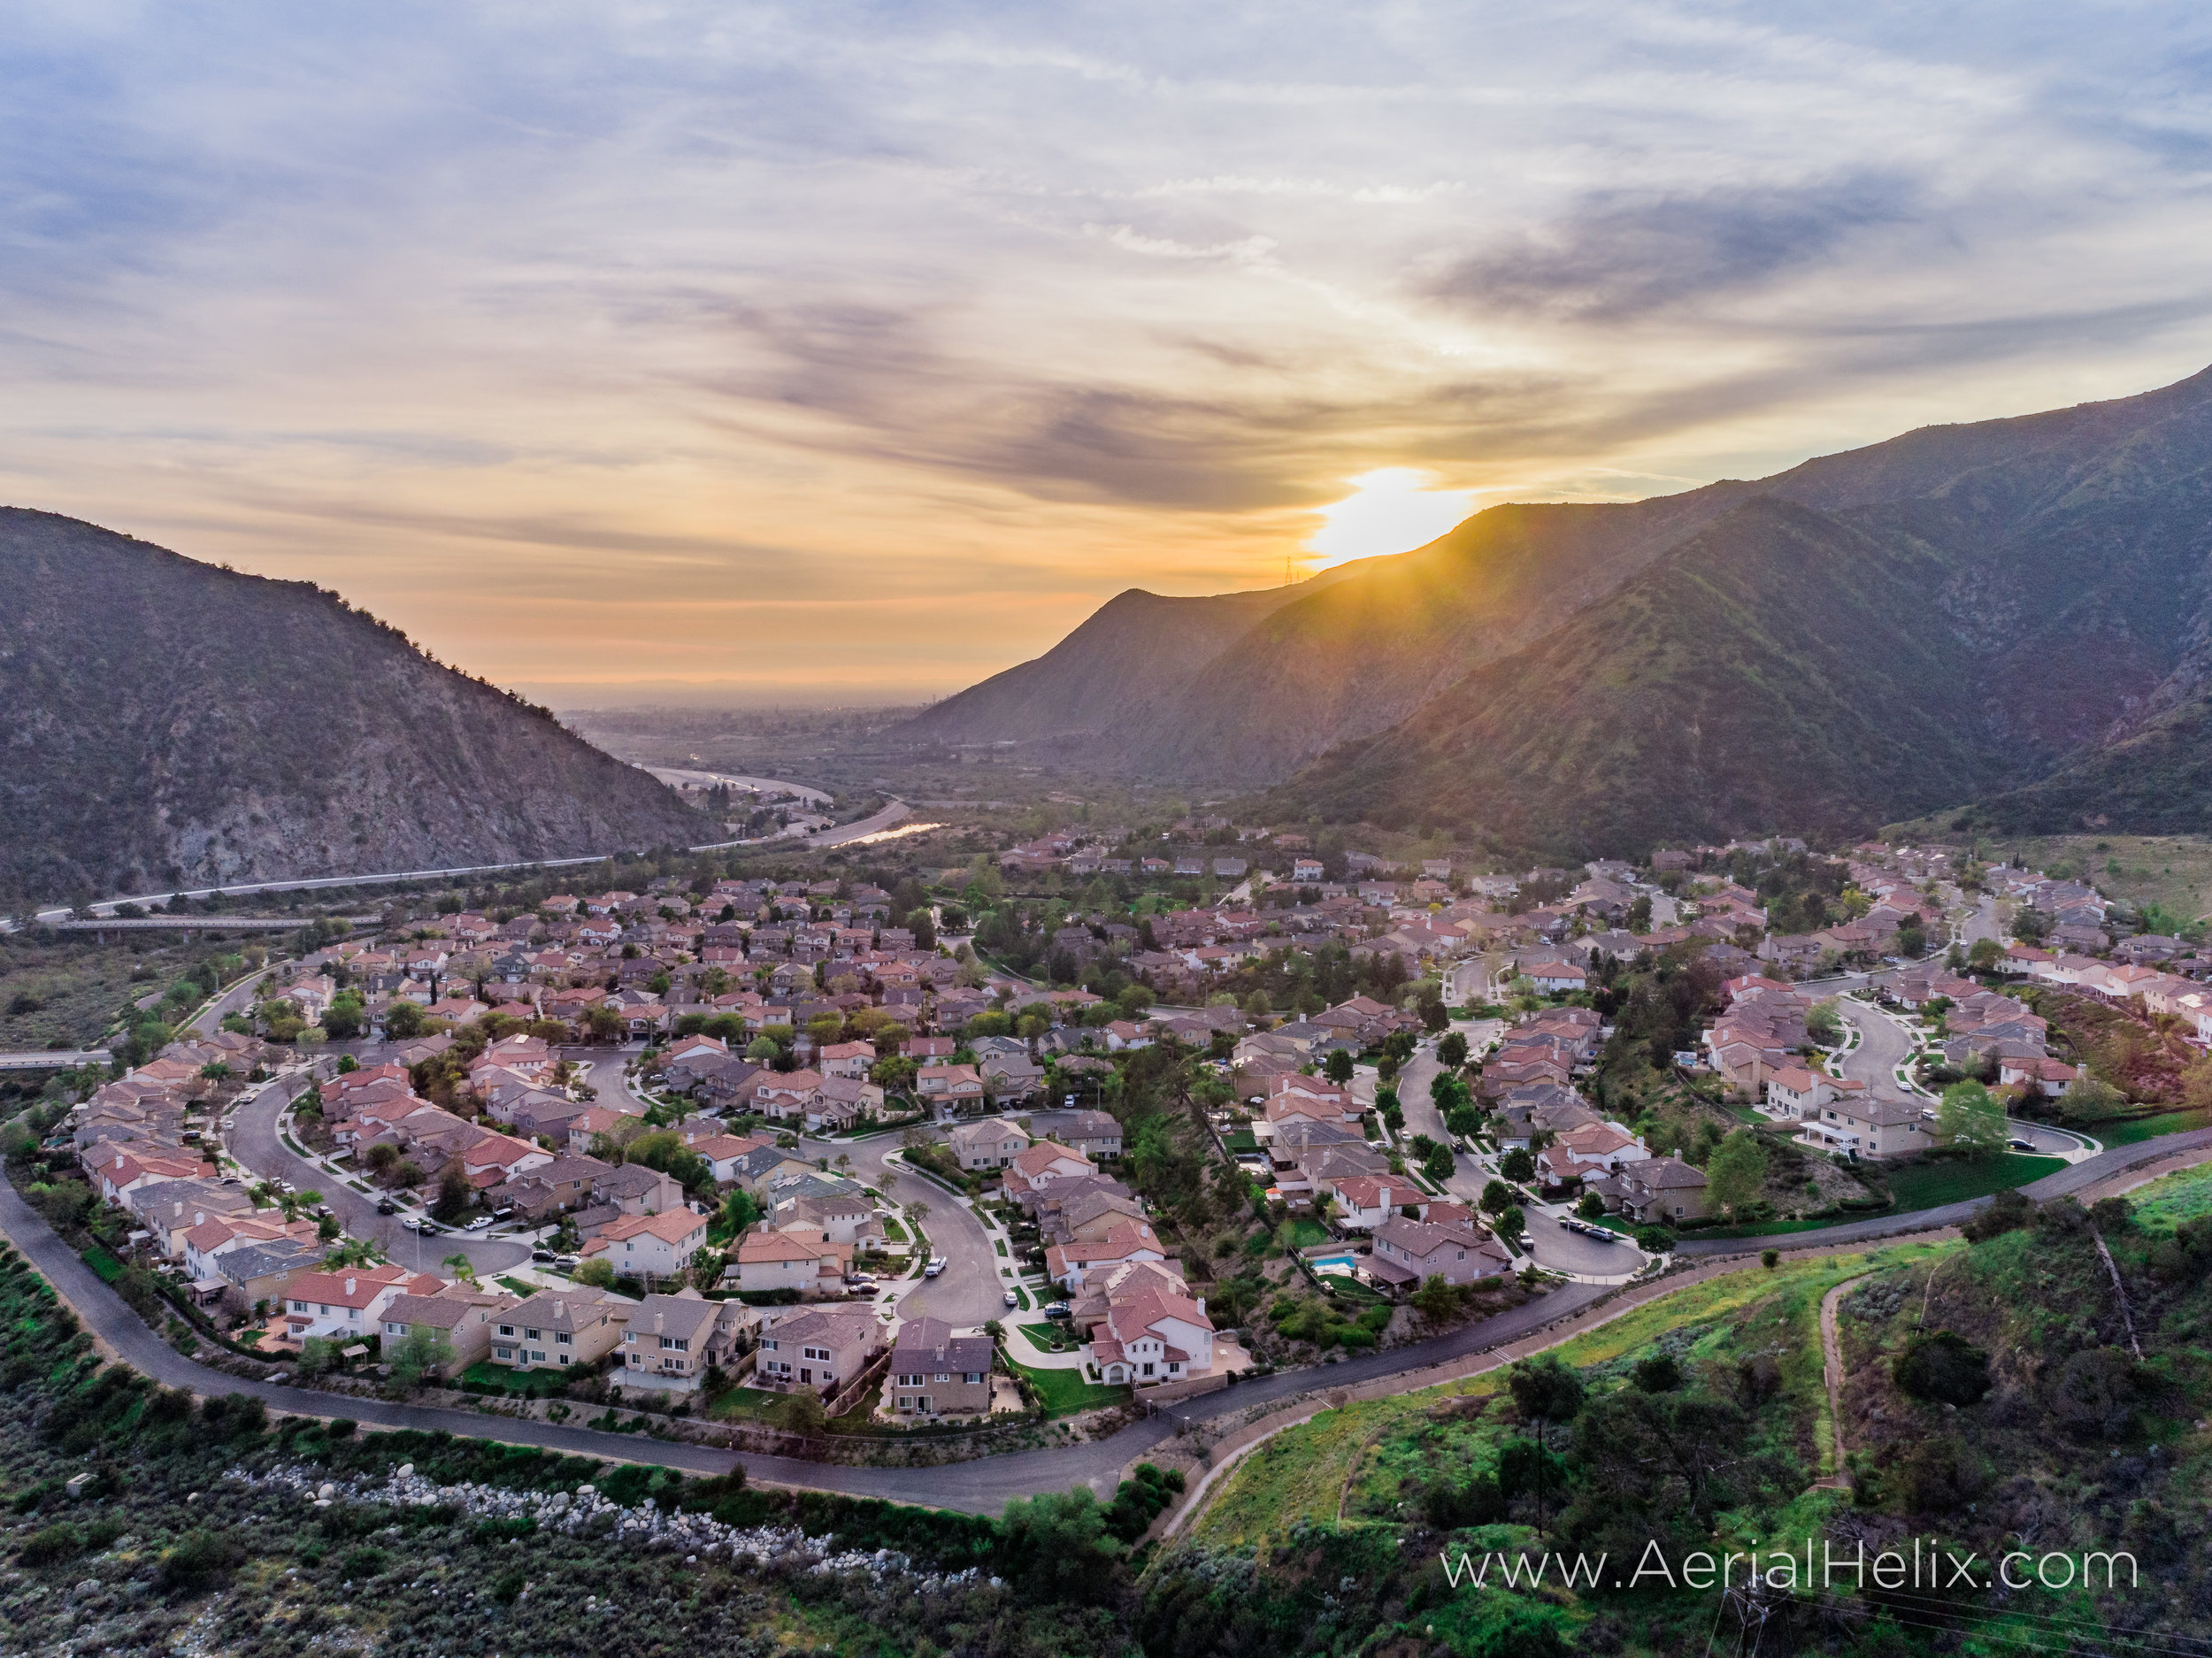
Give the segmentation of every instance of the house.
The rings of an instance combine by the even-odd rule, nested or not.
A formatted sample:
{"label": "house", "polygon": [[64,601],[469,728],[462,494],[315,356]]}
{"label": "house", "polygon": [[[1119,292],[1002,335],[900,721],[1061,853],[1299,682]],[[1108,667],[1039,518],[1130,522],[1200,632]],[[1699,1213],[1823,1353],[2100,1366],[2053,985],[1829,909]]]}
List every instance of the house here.
{"label": "house", "polygon": [[1375,1279],[1402,1288],[1417,1287],[1432,1276],[1441,1276],[1448,1284],[1464,1285],[1511,1270],[1513,1257],[1500,1243],[1470,1224],[1410,1220],[1394,1214],[1377,1225],[1367,1272]]}
{"label": "house", "polygon": [[873,1047],[865,1041],[825,1045],[815,1055],[816,1063],[824,1078],[838,1077],[864,1080],[876,1060]]}
{"label": "house", "polygon": [[959,1168],[967,1171],[1002,1170],[1032,1146],[1031,1137],[1012,1123],[998,1117],[987,1117],[979,1121],[956,1125],[949,1134],[949,1144]]}
{"label": "house", "polygon": [[980,1109],[986,1101],[987,1088],[975,1065],[933,1063],[922,1064],[918,1071],[914,1092],[941,1117],[949,1117],[968,1109]]}
{"label": "house", "polygon": [[1781,1066],[1771,1073],[1767,1083],[1767,1102],[1790,1119],[1817,1120],[1821,1110],[1833,1101],[1864,1095],[1865,1083],[1832,1077],[1804,1065],[1793,1063]]}
{"label": "house", "polygon": [[1147,1278],[1132,1293],[1110,1295],[1105,1320],[1092,1332],[1092,1356],[1106,1383],[1143,1385],[1183,1379],[1211,1372],[1215,1330],[1201,1302]]}
{"label": "house", "polygon": [[542,1366],[565,1367],[572,1364],[595,1364],[617,1347],[634,1303],[590,1287],[579,1286],[540,1292],[500,1312],[493,1320],[490,1362],[526,1371]]}
{"label": "house", "polygon": [[1120,1123],[1107,1112],[1097,1110],[1073,1110],[1056,1119],[1049,1137],[1091,1159],[1118,1158],[1122,1153],[1122,1131]]}
{"label": "house", "polygon": [[481,1290],[457,1281],[429,1295],[404,1293],[392,1298],[380,1313],[381,1347],[387,1360],[397,1346],[419,1331],[444,1339],[450,1355],[437,1366],[436,1374],[451,1377],[489,1356],[494,1324],[521,1303],[518,1298],[503,1292]]}
{"label": "house", "polygon": [[1924,1153],[1939,1144],[1929,1113],[1916,1102],[1844,1096],[1821,1106],[1817,1117],[1808,1121],[1799,1138],[1803,1141],[1826,1149],[1844,1151],[1852,1157],[1884,1158]]}
{"label": "house", "polygon": [[1339,1224],[1347,1232],[1370,1232],[1406,1206],[1425,1210],[1430,1200],[1428,1194],[1408,1180],[1386,1175],[1348,1174],[1330,1179],[1326,1189],[1337,1203]]}
{"label": "house", "polygon": [[1046,1251],[1047,1275],[1072,1292],[1080,1289],[1089,1275],[1129,1263],[1165,1261],[1166,1252],[1148,1222],[1118,1217],[1102,1237],[1048,1246]]}
{"label": "house", "polygon": [[680,1208],[649,1215],[623,1215],[605,1225],[579,1252],[585,1256],[604,1255],[620,1274],[649,1280],[680,1277],[688,1268],[695,1255],[705,1245],[709,1220],[686,1209]]}
{"label": "house", "polygon": [[301,1237],[287,1236],[263,1242],[241,1242],[237,1247],[223,1251],[214,1259],[210,1281],[219,1278],[247,1306],[257,1307],[265,1302],[282,1306],[286,1286],[296,1278],[319,1266],[325,1253],[322,1244]]}
{"label": "house", "polygon": [[1037,1195],[1056,1182],[1095,1174],[1095,1165],[1079,1153],[1049,1141],[1037,1142],[1003,1166],[1002,1183],[1005,1192],[1025,1207],[1033,1207]]}
{"label": "house", "polygon": [[432,1275],[417,1275],[396,1264],[388,1263],[372,1267],[331,1270],[311,1270],[296,1273],[284,1289],[288,1338],[295,1342],[319,1337],[357,1342],[376,1332],[382,1314],[394,1298],[403,1293],[432,1294],[444,1287],[444,1281]]}
{"label": "house", "polygon": [[593,1177],[591,1195],[594,1204],[611,1207],[627,1217],[650,1216],[684,1210],[685,1207],[681,1186],[672,1176],[642,1164],[608,1165]]}
{"label": "house", "polygon": [[884,1105],[884,1090],[879,1086],[864,1079],[843,1076],[825,1077],[804,1110],[804,1125],[809,1132],[833,1132],[851,1128],[861,1117],[879,1113]]}
{"label": "house", "polygon": [[854,1247],[833,1240],[825,1231],[777,1231],[757,1226],[740,1239],[736,1257],[737,1287],[749,1293],[795,1289],[803,1295],[841,1293],[843,1275],[850,1270]]}
{"label": "house", "polygon": [[928,1416],[981,1416],[989,1414],[995,1347],[989,1336],[979,1333],[956,1336],[949,1324],[926,1316],[902,1324],[892,1348],[885,1392],[887,1407],[899,1414]]}
{"label": "house", "polygon": [[1578,1125],[1560,1135],[1538,1155],[1539,1173],[1548,1186],[1568,1185],[1595,1175],[1616,1173],[1626,1163],[1647,1160],[1650,1153],[1640,1139],[1609,1121]]}
{"label": "house", "polygon": [[801,1070],[786,1073],[768,1071],[757,1073],[749,1082],[752,1109],[772,1119],[803,1118],[822,1084],[822,1077],[812,1070]]}
{"label": "house", "polygon": [[286,1223],[273,1212],[266,1214],[205,1215],[181,1234],[179,1250],[189,1277],[198,1283],[219,1278],[221,1257],[237,1250],[288,1240],[319,1255],[321,1251],[315,1222],[302,1219]]}
{"label": "house", "polygon": [[864,1374],[884,1348],[884,1331],[872,1311],[818,1309],[782,1316],[762,1330],[755,1376],[760,1386],[784,1389],[810,1388],[829,1400]]}
{"label": "house", "polygon": [[687,1140],[688,1148],[705,1160],[718,1185],[727,1185],[740,1179],[747,1157],[764,1149],[773,1149],[773,1141],[763,1136],[734,1136],[718,1132]]}
{"label": "house", "polygon": [[2089,1076],[2086,1063],[2072,1063],[2048,1056],[2036,1057],[2023,1055],[2000,1058],[1998,1081],[2001,1086],[2019,1086],[2027,1093],[2055,1097],[2063,1094],[2073,1082]]}
{"label": "house", "polygon": [[538,1224],[562,1211],[580,1208],[591,1201],[596,1183],[611,1173],[615,1166],[586,1155],[563,1155],[533,1166],[523,1172],[489,1188],[484,1195],[496,1208],[513,1208],[526,1219]]}
{"label": "house", "polygon": [[760,1314],[739,1301],[707,1300],[697,1289],[687,1287],[672,1294],[649,1294],[629,1310],[621,1341],[623,1384],[672,1392],[697,1391],[710,1368],[733,1369],[759,1324]]}
{"label": "house", "polygon": [[1671,1156],[1625,1164],[1615,1178],[1621,1209],[1637,1222],[1666,1223],[1704,1215],[1708,1208],[1706,1176],[1700,1171]]}

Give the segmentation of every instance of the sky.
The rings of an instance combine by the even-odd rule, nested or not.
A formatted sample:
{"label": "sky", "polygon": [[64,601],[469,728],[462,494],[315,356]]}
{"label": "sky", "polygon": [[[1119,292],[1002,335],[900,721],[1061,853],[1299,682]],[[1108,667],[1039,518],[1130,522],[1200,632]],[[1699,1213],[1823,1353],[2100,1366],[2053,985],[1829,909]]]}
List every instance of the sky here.
{"label": "sky", "polygon": [[518,4],[126,5],[11,6],[0,54],[0,500],[77,515],[209,561],[336,588],[452,663],[566,708],[647,702],[888,702],[939,695],[1040,652],[1123,587],[1187,595],[1272,585],[1345,558],[1404,549],[1496,501],[1632,499],[1767,472],[1932,422],[1982,418],[2147,390],[2212,363],[2212,15],[2177,5],[1176,4]]}

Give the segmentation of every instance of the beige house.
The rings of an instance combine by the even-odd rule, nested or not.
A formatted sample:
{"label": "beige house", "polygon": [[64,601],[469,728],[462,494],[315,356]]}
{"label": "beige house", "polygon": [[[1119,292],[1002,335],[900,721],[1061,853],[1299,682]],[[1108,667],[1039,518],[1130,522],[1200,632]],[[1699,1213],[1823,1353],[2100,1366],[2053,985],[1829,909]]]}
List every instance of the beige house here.
{"label": "beige house", "polygon": [[490,1362],[524,1370],[596,1362],[618,1347],[626,1319],[636,1304],[583,1286],[565,1289],[542,1291],[499,1313],[491,1320]]}
{"label": "beige house", "polygon": [[795,1288],[806,1296],[842,1292],[842,1276],[850,1270],[853,1245],[833,1241],[826,1232],[816,1231],[772,1231],[757,1228],[740,1240],[736,1259],[738,1288],[749,1293]]}
{"label": "beige house", "polygon": [[677,1209],[663,1214],[621,1216],[607,1224],[580,1251],[586,1256],[604,1255],[620,1274],[649,1278],[669,1278],[682,1276],[706,1240],[708,1219],[686,1209]]}
{"label": "beige house", "polygon": [[820,1309],[787,1315],[762,1330],[756,1375],[761,1386],[784,1389],[810,1388],[829,1400],[856,1378],[885,1348],[884,1329],[872,1311]]}
{"label": "beige house", "polygon": [[1883,1159],[1929,1151],[1941,1143],[1931,1117],[1916,1102],[1875,1100],[1853,1096],[1835,1099],[1821,1107],[1817,1117],[1808,1120],[1798,1137],[1803,1141],[1854,1156]]}
{"label": "beige house", "polygon": [[887,1403],[897,1413],[932,1416],[987,1416],[991,1401],[994,1347],[989,1336],[979,1333],[956,1336],[949,1323],[924,1316],[902,1325],[891,1353],[889,1378],[886,1385]]}
{"label": "beige house", "polygon": [[1003,1169],[1032,1147],[1032,1138],[1017,1125],[1000,1117],[988,1117],[955,1126],[948,1138],[958,1167],[964,1171],[988,1171]]}
{"label": "beige house", "polygon": [[649,1294],[630,1309],[622,1338],[623,1384],[686,1393],[698,1389],[709,1367],[733,1368],[759,1323],[759,1314],[738,1301],[710,1301],[689,1287],[672,1294]]}
{"label": "beige house", "polygon": [[432,1295],[403,1293],[392,1299],[381,1314],[381,1351],[388,1362],[396,1348],[419,1330],[444,1338],[452,1356],[437,1370],[442,1376],[454,1376],[489,1355],[495,1324],[508,1317],[519,1299],[504,1292],[485,1291],[457,1281]]}
{"label": "beige house", "polygon": [[1468,1224],[1409,1220],[1394,1214],[1376,1226],[1368,1271],[1374,1278],[1404,1288],[1417,1287],[1432,1277],[1441,1277],[1448,1284],[1464,1285],[1511,1270],[1513,1256],[1492,1237]]}

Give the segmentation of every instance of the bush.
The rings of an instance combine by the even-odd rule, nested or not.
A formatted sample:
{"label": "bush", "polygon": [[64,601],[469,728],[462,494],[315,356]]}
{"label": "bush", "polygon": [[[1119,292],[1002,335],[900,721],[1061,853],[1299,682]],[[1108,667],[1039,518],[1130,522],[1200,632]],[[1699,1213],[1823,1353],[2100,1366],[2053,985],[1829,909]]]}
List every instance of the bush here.
{"label": "bush", "polygon": [[73,1557],[85,1547],[85,1539],[80,1529],[73,1524],[63,1522],[49,1525],[34,1533],[19,1550],[19,1562],[28,1567],[41,1567]]}
{"label": "bush", "polygon": [[1762,1251],[1761,1261],[1763,1267],[1771,1270],[1778,1268],[1780,1258],[1780,1253],[1778,1249],[1770,1247]]}
{"label": "bush", "polygon": [[208,1585],[218,1574],[236,1563],[242,1554],[236,1544],[204,1529],[189,1532],[161,1554],[157,1570],[157,1583],[165,1592],[192,1593]]}
{"label": "bush", "polygon": [[1671,1251],[1677,1242],[1676,1234],[1663,1226],[1647,1225],[1637,1229],[1634,1238],[1637,1247],[1647,1254],[1660,1255]]}
{"label": "bush", "polygon": [[1906,1394],[1925,1401],[1967,1407],[1978,1402],[1991,1388],[1987,1354],[1953,1332],[1944,1330],[1914,1337],[1893,1363],[1893,1379]]}

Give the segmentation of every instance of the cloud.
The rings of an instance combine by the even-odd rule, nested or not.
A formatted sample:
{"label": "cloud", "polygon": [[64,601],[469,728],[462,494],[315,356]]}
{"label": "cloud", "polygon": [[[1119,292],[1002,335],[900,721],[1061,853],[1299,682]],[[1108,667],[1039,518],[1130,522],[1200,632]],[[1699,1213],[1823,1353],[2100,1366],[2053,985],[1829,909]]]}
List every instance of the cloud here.
{"label": "cloud", "polygon": [[1454,264],[1428,285],[1432,295],[1482,310],[1528,311],[1569,319],[1619,321],[1671,308],[1702,306],[1739,296],[1789,272],[1834,257],[1862,232],[1912,222],[1926,211],[1916,182],[1896,175],[1864,174],[1836,180],[1635,196],[1604,191],[1578,203],[1554,223]]}
{"label": "cloud", "polygon": [[[2009,18],[1662,1],[1479,12],[1439,4],[1200,11],[1143,0],[1104,7],[797,5],[307,8],[249,1],[223,13],[88,5],[22,16],[0,52],[0,490],[119,525],[194,553],[357,592],[444,655],[512,679],[713,677],[908,675],[931,687],[1040,652],[1095,598],[1256,586],[1280,571],[1354,476],[1410,465],[1484,500],[1601,495],[1767,471],[1910,426],[2117,395],[2183,375],[2212,356],[2212,253],[2201,226],[2212,20],[2179,4]],[[617,589],[653,603],[649,624],[594,632],[594,597]]]}

